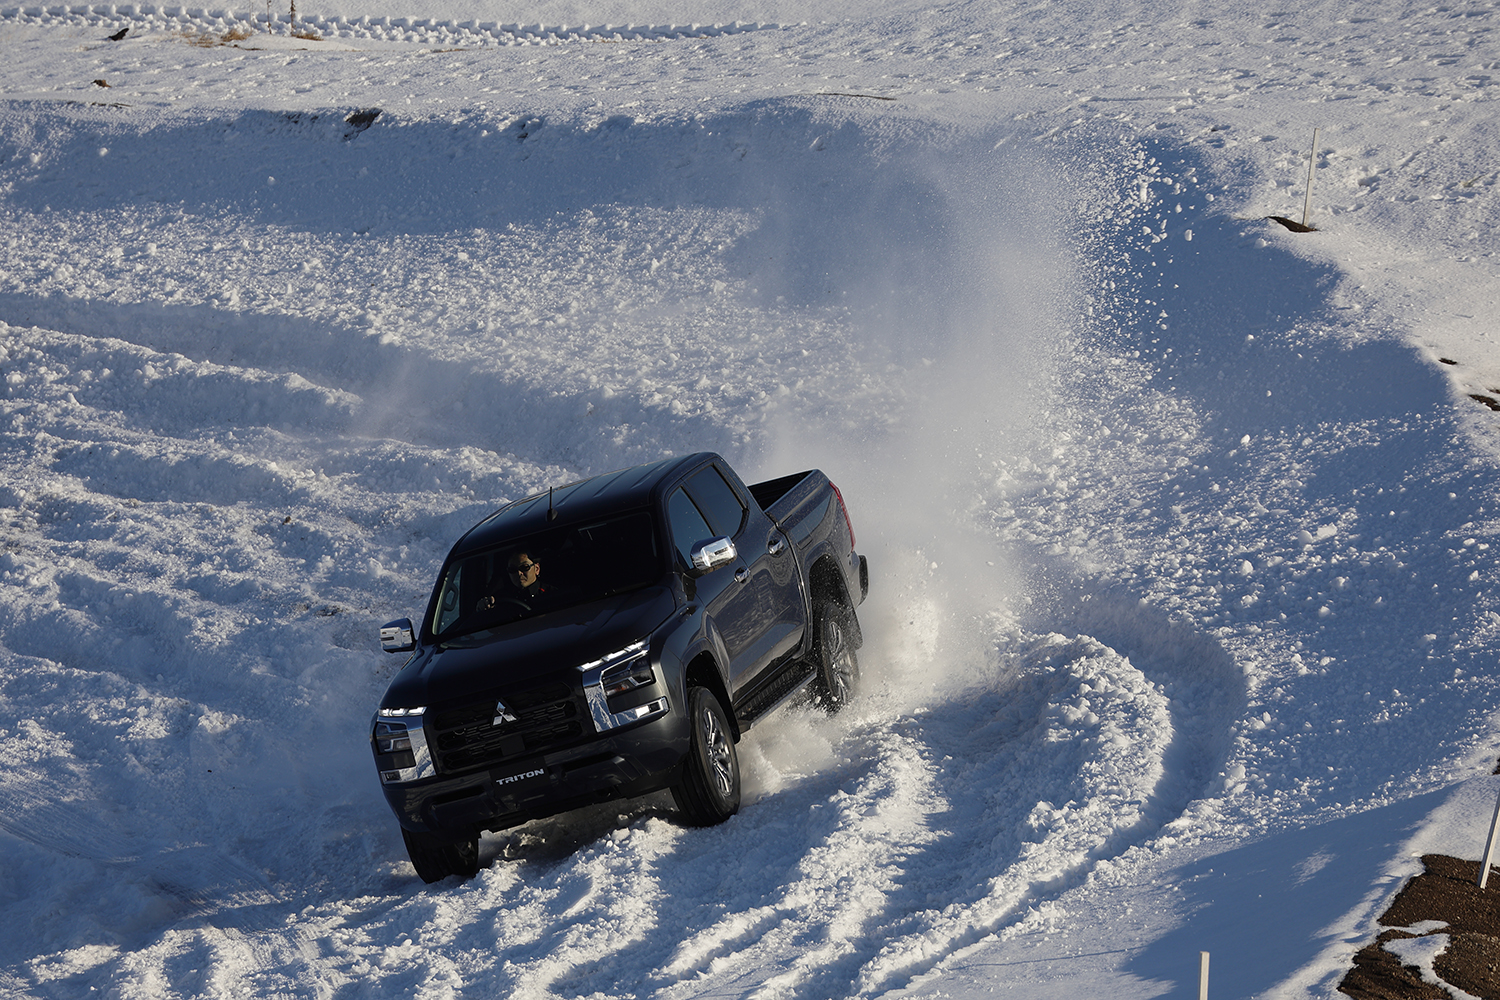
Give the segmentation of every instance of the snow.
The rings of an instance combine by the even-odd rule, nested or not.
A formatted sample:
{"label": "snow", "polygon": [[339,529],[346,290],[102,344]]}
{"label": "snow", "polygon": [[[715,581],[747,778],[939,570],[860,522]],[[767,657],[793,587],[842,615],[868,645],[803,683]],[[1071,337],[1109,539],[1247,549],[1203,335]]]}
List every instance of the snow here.
{"label": "snow", "polygon": [[[17,996],[958,997],[1195,996],[1199,951],[1212,953],[1212,997],[1330,997],[1390,899],[1428,851],[1478,859],[1500,787],[1500,593],[1494,562],[1500,428],[1497,338],[1496,12],[1490,6],[1320,3],[1267,14],[1228,4],[1039,4],[543,2],[505,9],[486,0],[332,2],[285,10],[101,4],[0,7],[0,993]],[[591,473],[700,449],[720,450],[750,477],[820,466],[842,487],[872,573],[861,696],[836,720],[795,709],[757,726],[742,743],[746,807],[721,828],[685,830],[659,795],[486,836],[476,879],[425,886],[412,873],[368,756],[368,717],[398,661],[378,652],[378,625],[421,608],[447,545],[501,502]],[[1264,217],[1301,218],[1316,127],[1310,234],[1290,233]],[[1399,945],[1430,973],[1440,934]]]}

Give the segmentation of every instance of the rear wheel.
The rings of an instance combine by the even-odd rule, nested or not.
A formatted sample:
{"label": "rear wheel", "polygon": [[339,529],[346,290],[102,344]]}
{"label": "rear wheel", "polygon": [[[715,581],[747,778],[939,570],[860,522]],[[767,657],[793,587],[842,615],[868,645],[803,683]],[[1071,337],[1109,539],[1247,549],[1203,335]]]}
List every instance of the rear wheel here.
{"label": "rear wheel", "polygon": [[686,823],[695,826],[709,826],[721,823],[737,811],[740,801],[740,776],[736,749],[726,716],[716,696],[706,688],[696,686],[689,689],[691,744],[682,779],[670,789]]}
{"label": "rear wheel", "polygon": [[817,675],[814,681],[814,700],[830,714],[839,712],[853,695],[859,674],[857,657],[850,638],[852,612],[835,600],[826,598],[819,603],[815,618],[815,659],[817,666]]}
{"label": "rear wheel", "polygon": [[411,861],[419,877],[426,883],[437,882],[451,875],[457,875],[465,879],[473,877],[478,872],[478,840],[475,836],[465,840],[453,841],[442,838],[430,833],[418,833],[402,828],[402,834]]}

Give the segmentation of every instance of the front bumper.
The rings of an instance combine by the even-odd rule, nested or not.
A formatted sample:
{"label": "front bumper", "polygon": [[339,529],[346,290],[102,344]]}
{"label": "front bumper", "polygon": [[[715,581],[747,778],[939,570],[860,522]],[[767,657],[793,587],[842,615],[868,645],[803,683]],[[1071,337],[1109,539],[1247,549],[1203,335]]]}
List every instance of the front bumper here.
{"label": "front bumper", "polygon": [[640,723],[615,728],[590,742],[557,751],[509,761],[490,769],[452,777],[428,775],[414,781],[382,782],[383,793],[402,826],[413,831],[465,837],[486,830],[497,830],[597,802],[632,797],[667,788],[676,781],[691,741],[685,714],[671,711]]}

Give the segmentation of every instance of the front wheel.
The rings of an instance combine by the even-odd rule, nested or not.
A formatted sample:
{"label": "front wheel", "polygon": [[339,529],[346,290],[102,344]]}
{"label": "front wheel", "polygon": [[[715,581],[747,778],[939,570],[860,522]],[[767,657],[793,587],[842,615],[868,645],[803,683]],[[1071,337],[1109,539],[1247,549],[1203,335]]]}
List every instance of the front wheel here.
{"label": "front wheel", "polygon": [[814,701],[830,714],[838,713],[852,697],[858,680],[859,670],[856,653],[850,641],[850,622],[853,612],[834,600],[825,598],[819,605],[815,617],[815,660],[817,672],[814,682]]}
{"label": "front wheel", "polygon": [[694,686],[689,691],[691,741],[683,778],[670,789],[686,823],[693,826],[711,826],[721,823],[737,812],[740,801],[740,775],[736,749],[726,716],[716,696],[706,688]]}
{"label": "front wheel", "polygon": [[419,877],[426,883],[437,882],[451,875],[457,875],[465,879],[473,877],[478,871],[478,837],[456,841],[446,840],[430,833],[418,833],[402,828],[402,834],[411,861]]}

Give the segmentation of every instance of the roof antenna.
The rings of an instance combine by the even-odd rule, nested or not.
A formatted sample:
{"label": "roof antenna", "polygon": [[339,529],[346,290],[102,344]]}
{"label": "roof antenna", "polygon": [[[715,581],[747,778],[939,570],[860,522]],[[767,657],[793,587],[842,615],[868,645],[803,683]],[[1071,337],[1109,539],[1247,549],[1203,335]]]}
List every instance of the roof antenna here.
{"label": "roof antenna", "polygon": [[547,514],[547,520],[550,522],[556,519],[557,515],[553,502],[553,487],[549,487],[549,506]]}

